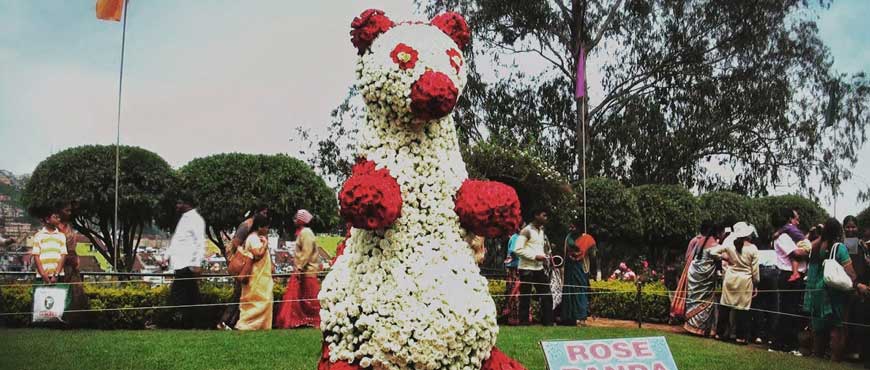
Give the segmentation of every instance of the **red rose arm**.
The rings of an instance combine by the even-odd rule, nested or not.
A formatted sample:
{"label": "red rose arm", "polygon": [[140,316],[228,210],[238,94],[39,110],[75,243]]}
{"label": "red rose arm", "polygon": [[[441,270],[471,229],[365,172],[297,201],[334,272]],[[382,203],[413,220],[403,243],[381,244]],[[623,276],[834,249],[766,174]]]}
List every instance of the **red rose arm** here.
{"label": "red rose arm", "polygon": [[509,235],[519,229],[521,221],[519,200],[514,189],[502,183],[493,181],[466,180],[460,188],[455,197],[455,211],[459,217],[461,226],[469,231],[487,238],[495,238]]}
{"label": "red rose arm", "polygon": [[393,225],[400,215],[403,202],[399,185],[395,178],[391,176],[388,169],[376,169],[375,164],[371,161],[360,160],[354,167],[352,176],[345,182],[339,194],[340,216],[355,228],[369,230],[384,229]]}

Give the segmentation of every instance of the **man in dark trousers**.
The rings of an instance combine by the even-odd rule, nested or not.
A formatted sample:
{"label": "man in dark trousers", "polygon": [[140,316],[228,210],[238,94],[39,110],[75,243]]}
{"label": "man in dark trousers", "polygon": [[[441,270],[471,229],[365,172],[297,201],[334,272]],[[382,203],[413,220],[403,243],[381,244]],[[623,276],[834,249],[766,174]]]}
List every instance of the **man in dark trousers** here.
{"label": "man in dark trousers", "polygon": [[[803,328],[802,321],[799,317],[805,314],[802,310],[804,283],[803,277],[806,271],[808,252],[802,248],[798,248],[795,240],[801,240],[806,237],[798,228],[800,217],[796,210],[789,208],[783,208],[778,213],[778,224],[783,226],[776,232],[777,236],[773,242],[776,255],[776,266],[779,271],[777,282],[777,287],[779,299],[778,312],[782,313],[777,319],[776,328],[771,350],[788,352],[796,356],[802,356],[798,349],[798,332]],[[793,276],[795,272],[800,275],[796,280]],[[796,265],[798,271],[793,271]]]}
{"label": "man in dark trousers", "polygon": [[548,219],[546,210],[538,209],[532,213],[532,222],[520,232],[515,252],[519,259],[520,294],[519,315],[520,324],[529,324],[530,318],[529,312],[530,308],[531,292],[533,287],[540,300],[540,321],[543,326],[551,326],[553,322],[553,299],[550,289],[550,279],[545,271],[544,264],[549,258],[546,252],[548,242],[543,228]]}
{"label": "man in dark trousers", "polygon": [[182,215],[172,236],[168,250],[168,263],[175,276],[170,289],[170,306],[182,306],[174,309],[180,316],[180,322],[173,323],[180,328],[192,328],[196,326],[196,314],[199,310],[195,306],[200,304],[200,295],[198,283],[198,279],[201,275],[206,246],[205,231],[205,222],[195,208],[195,203],[191,195],[185,194],[180,196],[176,203],[176,211]]}

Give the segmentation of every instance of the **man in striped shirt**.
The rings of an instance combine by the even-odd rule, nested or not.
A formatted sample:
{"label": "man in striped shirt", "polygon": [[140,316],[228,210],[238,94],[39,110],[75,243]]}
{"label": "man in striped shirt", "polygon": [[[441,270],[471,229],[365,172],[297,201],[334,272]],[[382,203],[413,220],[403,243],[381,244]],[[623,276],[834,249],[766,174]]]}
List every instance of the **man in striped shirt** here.
{"label": "man in striped shirt", "polygon": [[66,235],[59,230],[58,226],[61,222],[59,212],[53,211],[42,219],[43,227],[35,236],[33,240],[33,247],[31,253],[36,263],[38,275],[46,284],[54,284],[58,282],[58,278],[63,272],[64,261],[67,253],[66,244]]}

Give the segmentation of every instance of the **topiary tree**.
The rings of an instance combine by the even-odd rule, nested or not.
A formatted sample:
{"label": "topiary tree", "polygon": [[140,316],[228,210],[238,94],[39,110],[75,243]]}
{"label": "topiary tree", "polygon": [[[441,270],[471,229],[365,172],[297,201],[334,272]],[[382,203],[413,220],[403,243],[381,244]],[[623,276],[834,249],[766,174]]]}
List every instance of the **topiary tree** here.
{"label": "topiary tree", "polygon": [[307,209],[317,216],[311,226],[318,230],[330,229],[338,223],[337,201],[334,192],[306,163],[285,155],[261,155],[234,153],[223,153],[193,160],[179,170],[182,188],[190,192],[198,202],[198,209],[206,221],[208,238],[224,253],[225,247],[223,243],[243,219],[246,212],[261,204],[269,207],[273,226],[283,236],[285,230],[293,225],[292,217],[298,209]]}
{"label": "topiary tree", "polygon": [[724,227],[729,227],[740,221],[748,222],[757,226],[761,222],[766,222],[766,217],[758,209],[752,199],[744,195],[726,191],[718,191],[703,194],[698,199],[701,217],[701,222],[710,222],[721,225]]}
{"label": "topiary tree", "polygon": [[[545,230],[550,241],[557,245],[563,240],[571,221],[577,217],[577,199],[567,179],[558,171],[545,163],[534,154],[519,148],[502,146],[491,143],[483,142],[462,152],[470,178],[484,179],[502,182],[514,188],[520,201],[524,220],[530,220],[532,211],[541,208],[549,211],[549,222]],[[505,244],[502,240],[487,241],[488,252],[483,265],[487,268],[499,268],[505,253]]]}
{"label": "topiary tree", "polygon": [[695,233],[700,222],[701,214],[695,197],[685,188],[679,185],[642,185],[630,189],[636,200],[642,215],[641,231],[643,239],[647,244],[650,261],[655,265],[659,260],[659,255],[664,255],[666,260],[669,250],[684,247],[688,240]]}
{"label": "topiary tree", "polygon": [[755,225],[758,230],[760,241],[762,243],[770,243],[772,234],[779,228],[784,225],[787,220],[780,219],[779,212],[781,208],[793,208],[797,210],[800,216],[801,224],[799,228],[807,230],[813,225],[823,223],[831,216],[819,204],[812,200],[798,195],[781,195],[758,198],[754,200],[760,217]]}
{"label": "topiary tree", "polygon": [[[118,225],[114,223],[115,171],[116,146],[89,145],[67,149],[44,159],[34,171],[24,190],[23,201],[28,209],[49,208],[76,202],[72,224],[75,229],[90,240],[95,247],[113,266],[116,271],[129,270],[138,251],[139,242],[144,229],[152,224],[161,215],[161,204],[173,188],[176,181],[175,173],[165,160],[156,154],[142,148],[125,146],[119,147],[120,163]],[[115,246],[112,236],[118,232],[118,262],[115,266]]]}
{"label": "topiary tree", "polygon": [[[619,181],[606,178],[591,178],[586,180],[587,218],[588,232],[595,237],[599,251],[596,260],[596,265],[600,270],[609,271],[622,259],[632,254],[626,247],[631,248],[640,236],[641,217],[636,201],[633,196]],[[582,217],[582,203],[583,183],[577,183],[574,187],[578,200],[577,207],[578,217]]]}
{"label": "topiary tree", "polygon": [[[613,239],[627,241],[635,239],[641,235],[640,231],[641,217],[636,201],[633,196],[619,181],[606,178],[591,178],[586,181],[587,215],[587,221],[589,233],[595,236],[597,241],[607,241]],[[582,197],[583,187],[581,182],[574,186],[579,201],[577,204],[579,217],[582,217]]]}

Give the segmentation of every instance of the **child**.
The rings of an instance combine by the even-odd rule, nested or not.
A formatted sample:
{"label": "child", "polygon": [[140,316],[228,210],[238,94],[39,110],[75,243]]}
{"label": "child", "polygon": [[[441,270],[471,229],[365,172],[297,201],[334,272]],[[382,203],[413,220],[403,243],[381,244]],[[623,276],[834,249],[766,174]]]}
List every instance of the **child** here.
{"label": "child", "polygon": [[[805,236],[802,231],[798,229],[796,225],[789,223],[776,233],[774,235],[774,239],[778,238],[782,233],[788,234],[791,240],[796,244],[797,248],[801,249],[809,253],[812,248],[812,244],[811,240],[814,240],[818,238],[818,231],[820,230],[820,226],[813,227],[808,235]],[[800,271],[799,273],[800,262],[796,259],[792,258],[790,262],[792,267],[792,273],[789,277],[788,282],[793,282],[800,279]]]}
{"label": "child", "polygon": [[66,242],[66,236],[57,228],[60,223],[60,218],[58,212],[52,212],[42,217],[43,228],[34,236],[33,247],[31,253],[36,263],[38,275],[47,284],[54,284],[58,283],[58,277],[62,275],[65,257],[67,253]]}

